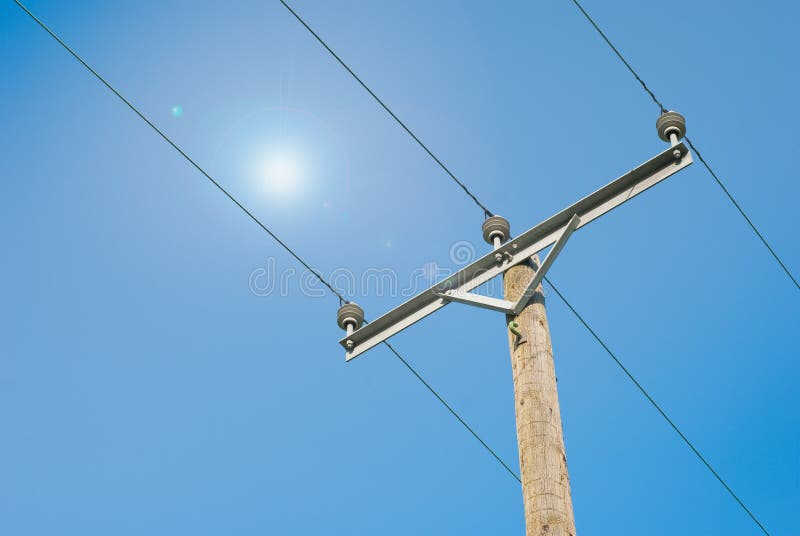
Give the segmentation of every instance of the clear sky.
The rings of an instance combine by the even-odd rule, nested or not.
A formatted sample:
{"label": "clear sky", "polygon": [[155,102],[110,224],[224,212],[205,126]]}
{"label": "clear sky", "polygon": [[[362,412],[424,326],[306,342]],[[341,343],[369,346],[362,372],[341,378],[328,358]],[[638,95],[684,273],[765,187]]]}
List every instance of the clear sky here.
{"label": "clear sky", "polygon": [[[302,268],[15,6],[0,3],[0,153],[2,161],[2,335],[0,339],[0,533],[9,535],[522,534],[520,487],[384,347],[345,365],[335,318],[338,301],[304,279]],[[275,0],[127,2],[28,0],[27,5],[305,258],[327,276],[381,270],[397,273],[399,292],[356,287],[351,294],[373,319],[403,301],[402,290],[463,262],[450,252],[462,240],[482,255],[481,212]],[[798,360],[800,295],[698,163],[576,234],[551,270],[553,280],[775,535],[796,534],[800,487]],[[569,0],[516,2],[297,0],[294,7],[485,203],[519,233],[664,149],[654,127],[658,110]],[[667,105],[687,115],[689,134],[795,273],[800,272],[795,213],[800,187],[797,170],[798,4],[707,1],[650,2],[585,0],[588,8]],[[759,531],[555,296],[548,302],[578,532],[587,535],[754,535]],[[502,316],[453,304],[392,340],[400,351],[514,468],[518,466],[509,357]]]}

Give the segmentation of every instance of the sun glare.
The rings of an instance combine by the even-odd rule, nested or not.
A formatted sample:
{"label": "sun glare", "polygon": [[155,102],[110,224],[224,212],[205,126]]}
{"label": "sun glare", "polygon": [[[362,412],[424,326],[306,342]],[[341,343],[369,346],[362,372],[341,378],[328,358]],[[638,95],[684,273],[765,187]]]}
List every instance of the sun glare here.
{"label": "sun glare", "polygon": [[302,193],[307,183],[306,173],[301,159],[294,153],[287,151],[269,152],[260,162],[258,166],[258,181],[264,193],[271,197],[284,201],[296,197]]}

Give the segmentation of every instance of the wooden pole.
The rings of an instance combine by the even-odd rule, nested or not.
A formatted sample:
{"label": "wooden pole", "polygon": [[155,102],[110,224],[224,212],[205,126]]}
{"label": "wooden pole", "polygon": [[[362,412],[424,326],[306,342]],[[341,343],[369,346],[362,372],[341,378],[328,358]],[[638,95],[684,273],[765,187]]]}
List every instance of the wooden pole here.
{"label": "wooden pole", "polygon": [[[575,536],[575,526],[558,398],[551,342],[541,284],[525,309],[517,316],[507,315],[507,322],[515,321],[521,338],[509,331],[521,475],[527,536]],[[515,302],[531,280],[535,272],[527,262],[506,270],[504,278],[504,299]],[[538,255],[531,259],[538,266]]]}

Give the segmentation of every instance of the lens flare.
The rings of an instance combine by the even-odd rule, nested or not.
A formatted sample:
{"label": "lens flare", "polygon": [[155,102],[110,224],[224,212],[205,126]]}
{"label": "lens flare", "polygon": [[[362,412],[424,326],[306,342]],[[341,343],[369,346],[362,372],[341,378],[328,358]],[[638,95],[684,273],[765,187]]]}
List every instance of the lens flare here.
{"label": "lens flare", "polygon": [[173,117],[178,118],[182,116],[184,111],[182,107],[183,106],[178,105],[171,107],[171,112]]}

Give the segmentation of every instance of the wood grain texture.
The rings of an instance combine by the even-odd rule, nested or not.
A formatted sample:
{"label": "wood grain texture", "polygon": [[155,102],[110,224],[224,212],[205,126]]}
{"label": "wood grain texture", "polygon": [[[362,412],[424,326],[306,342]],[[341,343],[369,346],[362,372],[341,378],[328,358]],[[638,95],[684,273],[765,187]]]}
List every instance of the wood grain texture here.
{"label": "wood grain texture", "polygon": [[[516,321],[525,340],[521,341],[509,331],[509,337],[515,398],[515,406],[526,529],[527,536],[572,536],[576,534],[558,398],[552,348],[542,288],[540,285],[527,307],[517,316],[508,316],[507,321]],[[516,301],[534,275],[534,270],[527,262],[506,270],[504,278],[505,300]],[[539,258],[534,256],[533,261],[538,267]]]}

